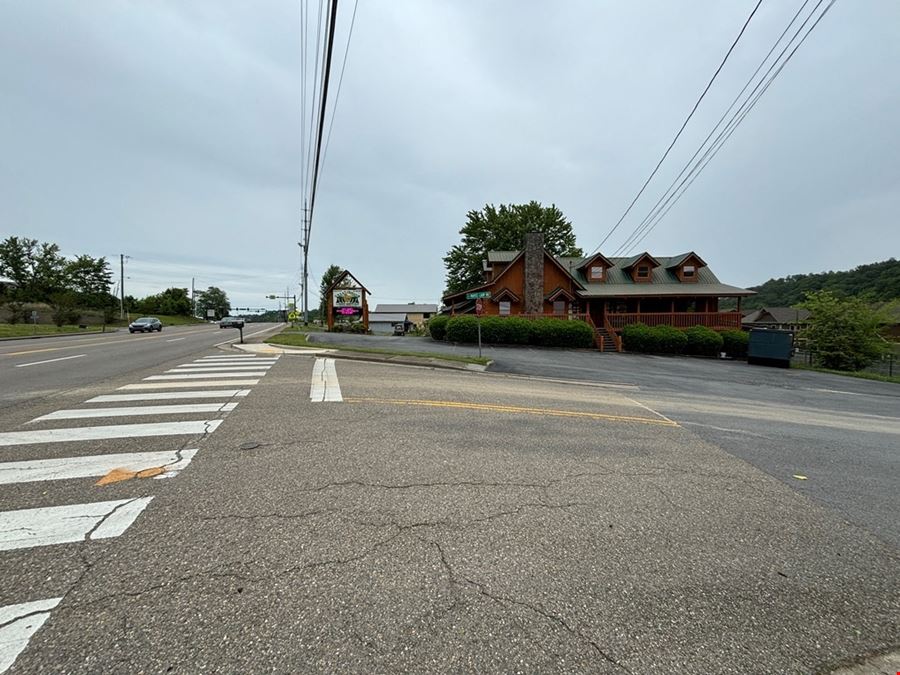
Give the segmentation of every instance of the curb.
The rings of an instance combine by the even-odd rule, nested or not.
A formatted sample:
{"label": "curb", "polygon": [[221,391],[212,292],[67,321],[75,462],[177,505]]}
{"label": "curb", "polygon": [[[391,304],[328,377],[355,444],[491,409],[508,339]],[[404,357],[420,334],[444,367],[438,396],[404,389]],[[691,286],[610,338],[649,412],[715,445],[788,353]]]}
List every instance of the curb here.
{"label": "curb", "polygon": [[467,371],[472,372],[485,372],[492,364],[483,365],[449,361],[436,358],[398,356],[359,352],[346,352],[329,348],[303,348],[299,349],[274,345],[267,343],[262,344],[236,344],[230,346],[241,351],[259,354],[286,354],[316,356],[326,354],[331,358],[378,363],[394,364]]}

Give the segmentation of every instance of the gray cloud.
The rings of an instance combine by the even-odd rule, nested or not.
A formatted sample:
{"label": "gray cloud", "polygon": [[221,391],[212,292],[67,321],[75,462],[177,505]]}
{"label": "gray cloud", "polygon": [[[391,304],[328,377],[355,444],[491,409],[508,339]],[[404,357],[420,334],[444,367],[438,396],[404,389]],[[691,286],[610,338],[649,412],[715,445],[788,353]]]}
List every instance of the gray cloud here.
{"label": "gray cloud", "polygon": [[[456,242],[467,211],[489,202],[554,201],[573,222],[580,245],[589,250],[597,245],[630,201],[681,123],[754,3],[705,2],[567,3],[512,2],[467,3],[362,0],[320,189],[310,259],[313,282],[332,263],[350,268],[375,294],[375,301],[437,301],[443,287],[442,255]],[[67,253],[132,254],[133,291],[144,294],[174,285],[222,286],[241,307],[296,281],[299,267],[300,64],[298,4],[281,2],[44,3],[0,5],[0,236],[18,234],[58,242]],[[900,118],[900,6],[889,0],[839,1],[728,144],[641,247],[663,255],[694,249],[729,283],[748,286],[782,274],[845,268],[900,253],[900,163],[896,119]],[[611,254],[643,216],[740,88],[800,3],[765,3],[655,183],[603,250]],[[339,54],[346,38],[351,2],[340,2]]]}

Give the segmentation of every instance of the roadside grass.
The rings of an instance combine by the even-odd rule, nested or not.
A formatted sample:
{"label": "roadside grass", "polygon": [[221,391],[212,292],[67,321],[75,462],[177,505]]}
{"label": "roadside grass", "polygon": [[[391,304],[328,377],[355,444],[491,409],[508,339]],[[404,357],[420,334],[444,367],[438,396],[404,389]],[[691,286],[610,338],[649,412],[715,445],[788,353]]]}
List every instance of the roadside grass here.
{"label": "roadside grass", "polygon": [[0,323],[0,338],[9,337],[26,337],[34,335],[55,335],[77,333],[100,331],[104,328],[100,325],[89,325],[83,329],[78,326],[72,325],[68,325],[60,327],[50,324],[12,324]]}
{"label": "roadside grass", "polygon": [[900,384],[900,375],[889,376],[884,374],[861,371],[842,371],[794,363],[791,366],[792,369],[800,369],[810,371],[826,373],[861,379]]}
{"label": "roadside grass", "polygon": [[437,359],[456,362],[486,365],[491,361],[487,358],[469,357],[434,353],[359,347],[309,341],[306,332],[296,329],[288,329],[265,340],[266,343],[295,347],[335,349],[335,350],[395,356],[403,356],[430,359]]}

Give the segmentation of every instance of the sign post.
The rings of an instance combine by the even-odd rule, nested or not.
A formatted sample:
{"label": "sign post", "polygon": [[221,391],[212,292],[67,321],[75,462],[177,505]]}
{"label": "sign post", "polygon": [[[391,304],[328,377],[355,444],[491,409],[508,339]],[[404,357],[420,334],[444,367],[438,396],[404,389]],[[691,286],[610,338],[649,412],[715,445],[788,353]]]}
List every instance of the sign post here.
{"label": "sign post", "polygon": [[482,351],[481,328],[480,319],[484,311],[484,299],[490,297],[491,293],[488,291],[479,291],[479,292],[466,293],[466,299],[475,299],[475,309],[477,320],[478,352],[478,357],[482,358]]}

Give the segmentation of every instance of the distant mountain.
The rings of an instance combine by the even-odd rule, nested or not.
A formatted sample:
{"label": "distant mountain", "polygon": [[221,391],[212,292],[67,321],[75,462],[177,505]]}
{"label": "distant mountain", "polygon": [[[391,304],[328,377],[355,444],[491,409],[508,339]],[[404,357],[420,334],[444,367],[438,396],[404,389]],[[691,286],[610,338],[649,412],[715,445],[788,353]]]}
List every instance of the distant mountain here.
{"label": "distant mountain", "polygon": [[811,274],[799,274],[777,279],[772,279],[759,286],[751,287],[758,295],[743,299],[742,308],[753,309],[769,306],[792,306],[804,300],[805,291],[829,290],[842,295],[864,297],[874,302],[894,300],[900,298],[900,261],[891,258],[887,261],[863,265],[849,271],[827,272]]}

